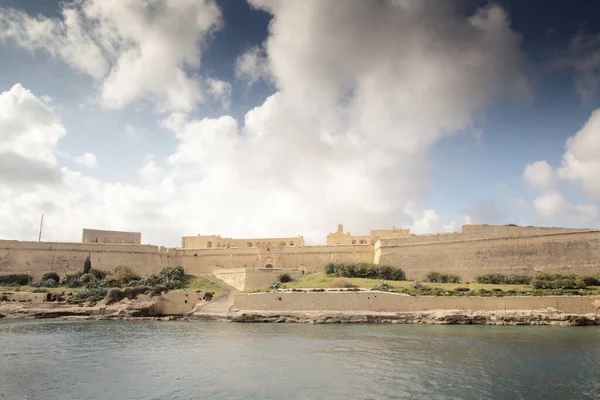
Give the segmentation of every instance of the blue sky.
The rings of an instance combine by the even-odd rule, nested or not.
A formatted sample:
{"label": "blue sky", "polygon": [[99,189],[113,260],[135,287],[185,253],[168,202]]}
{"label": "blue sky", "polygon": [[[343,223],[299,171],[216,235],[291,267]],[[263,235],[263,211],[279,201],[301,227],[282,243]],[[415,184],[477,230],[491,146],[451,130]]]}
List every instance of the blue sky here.
{"label": "blue sky", "polygon": [[[181,234],[214,233],[232,237],[304,234],[309,243],[319,243],[341,221],[350,232],[363,235],[369,230],[401,225],[419,233],[459,230],[462,223],[507,223],[599,227],[600,128],[591,117],[600,103],[596,92],[600,76],[600,28],[594,18],[600,10],[598,2],[514,1],[417,2],[404,8],[387,2],[282,2],[276,0],[181,2],[167,0],[108,2],[85,0],[80,3],[0,0],[0,108],[0,159],[0,239],[35,240],[41,213],[46,214],[46,240],[78,241],[82,227],[142,231],[144,242],[176,246]],[[33,176],[26,184],[16,177]]]}

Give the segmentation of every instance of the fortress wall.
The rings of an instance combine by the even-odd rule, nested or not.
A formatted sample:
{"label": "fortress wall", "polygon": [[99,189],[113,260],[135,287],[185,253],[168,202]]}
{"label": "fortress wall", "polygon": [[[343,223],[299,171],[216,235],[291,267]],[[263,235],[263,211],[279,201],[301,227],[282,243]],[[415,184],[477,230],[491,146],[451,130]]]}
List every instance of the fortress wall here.
{"label": "fortress wall", "polygon": [[404,238],[386,238],[381,240],[383,246],[389,246],[413,244],[434,243],[499,238],[524,237],[543,235],[550,235],[562,233],[579,233],[591,231],[587,229],[556,228],[538,227],[507,226],[503,225],[463,225],[461,233],[457,232],[434,234],[409,236]]}
{"label": "fortress wall", "polygon": [[309,246],[274,248],[268,251],[257,248],[193,249],[180,249],[176,250],[178,256],[181,261],[181,264],[188,273],[195,274],[211,273],[220,269],[243,268],[264,268],[269,265],[276,269],[300,269],[310,272],[322,271],[323,267],[330,262],[345,262],[356,261],[373,262],[373,246],[358,245],[351,246]]}
{"label": "fortress wall", "polygon": [[176,253],[163,247],[148,245],[121,245],[70,243],[42,242],[28,242],[4,240],[0,240],[0,274],[13,273],[29,273],[36,279],[46,272],[55,271],[62,277],[66,274],[81,271],[86,257],[90,255],[93,268],[108,270],[118,266],[130,266],[137,274],[144,275],[159,271],[162,267],[179,265],[180,261]]}
{"label": "fortress wall", "polygon": [[576,232],[537,236],[433,243],[423,244],[390,245],[390,241],[382,240],[379,263],[401,267],[405,270],[408,279],[421,279],[426,272],[433,271],[457,274],[467,281],[473,280],[476,275],[495,272],[506,273],[532,273],[539,272],[593,274],[600,272],[600,231],[582,231]]}
{"label": "fortress wall", "polygon": [[272,284],[276,281],[279,274],[286,272],[290,274],[293,279],[301,276],[300,272],[296,270],[284,269],[247,269],[236,268],[234,269],[226,269],[215,271],[213,275],[239,290],[251,290],[263,288]]}
{"label": "fortress wall", "polygon": [[234,308],[241,310],[270,311],[343,311],[354,312],[358,311],[375,312],[406,312],[440,310],[500,311],[511,310],[543,310],[551,307],[566,313],[600,313],[600,296],[517,296],[495,297],[459,297],[411,296],[400,294],[371,291],[365,292],[301,293],[293,292],[243,293],[236,293],[234,299]]}

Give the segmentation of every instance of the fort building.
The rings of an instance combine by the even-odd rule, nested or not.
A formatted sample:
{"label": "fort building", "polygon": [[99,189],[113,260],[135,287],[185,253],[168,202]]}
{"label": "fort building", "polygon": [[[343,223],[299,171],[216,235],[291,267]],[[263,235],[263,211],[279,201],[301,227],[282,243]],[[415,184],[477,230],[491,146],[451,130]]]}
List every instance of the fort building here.
{"label": "fort building", "polygon": [[181,247],[184,249],[199,249],[222,248],[261,248],[268,249],[278,247],[285,247],[304,246],[305,242],[302,236],[282,238],[239,239],[225,238],[218,235],[199,235],[195,236],[183,236],[181,240]]}
{"label": "fort building", "polygon": [[268,282],[278,270],[285,269],[293,273],[310,273],[322,271],[328,262],[364,262],[401,267],[410,280],[422,279],[424,274],[431,271],[456,274],[469,281],[479,274],[498,273],[514,273],[531,274],[539,272],[552,273],[596,274],[600,272],[600,230],[507,225],[463,225],[460,232],[420,235],[412,234],[408,229],[372,230],[368,236],[352,236],[340,223],[336,232],[327,234],[326,245],[306,245],[302,236],[292,237],[251,239],[235,239],[213,235],[184,236],[181,240],[181,247],[173,248],[151,245],[141,245],[141,233],[84,229],[82,243],[48,242],[33,242],[9,240],[0,240],[0,274],[13,273],[29,273],[36,279],[46,272],[54,271],[62,275],[80,271],[88,254],[94,268],[108,270],[117,266],[128,266],[141,275],[155,273],[167,266],[182,266],[189,275],[213,274],[228,279],[242,289]]}
{"label": "fort building", "polygon": [[88,229],[84,228],[82,235],[82,243],[114,244],[141,244],[141,232],[136,232],[112,231],[104,230]]}
{"label": "fort building", "polygon": [[335,232],[329,232],[326,238],[326,242],[328,246],[349,245],[374,245],[379,239],[386,238],[404,238],[410,236],[410,229],[396,229],[394,226],[392,230],[373,230],[370,232],[370,236],[353,236],[348,232],[343,232],[343,224],[338,224],[337,231]]}

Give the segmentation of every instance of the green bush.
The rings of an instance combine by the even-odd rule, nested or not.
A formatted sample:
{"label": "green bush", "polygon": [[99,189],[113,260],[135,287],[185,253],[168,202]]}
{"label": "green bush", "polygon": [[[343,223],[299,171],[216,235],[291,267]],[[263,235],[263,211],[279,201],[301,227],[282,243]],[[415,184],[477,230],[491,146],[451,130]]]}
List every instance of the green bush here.
{"label": "green bush", "polygon": [[47,272],[45,273],[44,273],[41,279],[41,281],[51,279],[57,282],[57,285],[60,281],[60,278],[58,274],[55,272]]}
{"label": "green bush", "polygon": [[27,285],[33,281],[32,277],[28,274],[6,274],[4,275],[0,275],[0,285],[6,286],[10,286]]}
{"label": "green bush", "polygon": [[159,285],[154,287],[149,294],[151,297],[155,296],[159,296],[163,293],[169,292],[168,291],[168,289],[164,286]]}
{"label": "green bush", "polygon": [[83,284],[80,280],[80,277],[84,274],[80,272],[77,273],[65,275],[63,279],[62,284],[70,288],[75,288],[83,286]]}
{"label": "green bush", "polygon": [[160,285],[165,287],[170,290],[179,289],[183,288],[185,285],[185,275],[184,271],[182,267],[166,267],[157,274],[148,275],[140,279],[139,282],[141,285],[150,286],[156,286]]}
{"label": "green bush", "polygon": [[277,281],[284,283],[290,282],[293,280],[289,273],[282,273],[277,276]]}
{"label": "green bush", "polygon": [[203,298],[204,300],[208,302],[211,301],[214,295],[214,292],[205,292]]}
{"label": "green bush", "polygon": [[433,283],[461,283],[461,277],[457,275],[435,272],[428,272],[423,279],[423,281]]}
{"label": "green bush", "polygon": [[93,268],[92,268],[89,273],[94,276],[97,280],[101,280],[107,277],[107,272]]}
{"label": "green bush", "polygon": [[600,286],[600,275],[596,276],[583,276],[582,278],[586,286]]}
{"label": "green bush", "polygon": [[326,274],[334,276],[350,278],[362,278],[373,279],[392,280],[397,281],[406,280],[406,276],[403,270],[399,268],[385,265],[381,265],[366,263],[329,263],[325,266],[324,270]]}
{"label": "green bush", "polygon": [[584,279],[575,275],[551,274],[538,274],[532,279],[530,284],[536,289],[585,289],[587,286]]}
{"label": "green bush", "polygon": [[529,275],[517,274],[508,274],[494,273],[492,274],[487,274],[476,276],[475,279],[476,282],[482,284],[512,284],[529,285],[533,277]]}
{"label": "green bush", "polygon": [[90,273],[92,267],[90,255],[88,255],[85,260],[84,262],[83,269],[83,274]]}

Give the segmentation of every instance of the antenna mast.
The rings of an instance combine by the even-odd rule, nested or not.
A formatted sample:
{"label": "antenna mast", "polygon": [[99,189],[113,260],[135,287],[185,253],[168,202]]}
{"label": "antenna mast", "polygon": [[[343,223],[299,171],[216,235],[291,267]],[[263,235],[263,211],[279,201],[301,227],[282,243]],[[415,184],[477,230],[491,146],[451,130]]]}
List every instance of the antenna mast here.
{"label": "antenna mast", "polygon": [[41,242],[42,229],[43,223],[44,214],[43,213],[41,217],[40,228],[39,233],[38,242]]}

